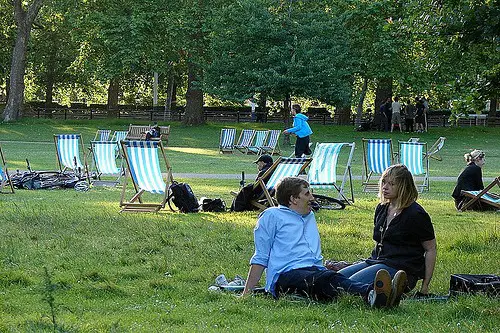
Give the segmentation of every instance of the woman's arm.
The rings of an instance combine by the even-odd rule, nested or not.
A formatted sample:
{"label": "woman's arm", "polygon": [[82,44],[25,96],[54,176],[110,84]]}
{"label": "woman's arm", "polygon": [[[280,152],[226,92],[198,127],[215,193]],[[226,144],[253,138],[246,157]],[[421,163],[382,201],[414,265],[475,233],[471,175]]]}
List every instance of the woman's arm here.
{"label": "woman's arm", "polygon": [[436,239],[434,239],[427,241],[422,242],[422,245],[425,251],[425,275],[422,284],[420,292],[423,294],[428,294],[429,290],[429,285],[434,271],[436,260],[437,254],[437,250]]}

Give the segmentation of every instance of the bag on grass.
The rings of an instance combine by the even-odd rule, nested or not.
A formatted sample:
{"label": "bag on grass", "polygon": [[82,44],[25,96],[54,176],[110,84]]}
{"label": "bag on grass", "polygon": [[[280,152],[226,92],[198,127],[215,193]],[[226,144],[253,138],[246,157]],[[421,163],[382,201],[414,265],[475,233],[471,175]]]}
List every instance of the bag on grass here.
{"label": "bag on grass", "polygon": [[222,212],[226,211],[226,206],[225,201],[219,198],[212,199],[206,198],[201,198],[200,201],[201,205],[201,209],[206,212]]}
{"label": "bag on grass", "polygon": [[253,184],[249,184],[241,188],[241,189],[233,200],[230,210],[235,212],[250,211],[255,210],[255,207],[252,206],[251,201],[253,198],[254,200],[255,195],[253,191]]}
{"label": "bag on grass", "polygon": [[500,276],[496,275],[483,275],[461,274],[452,274],[450,278],[450,293],[475,293],[482,292],[492,296],[500,296]]}
{"label": "bag on grass", "polygon": [[174,181],[169,188],[170,193],[168,197],[168,204],[171,210],[175,211],[171,205],[171,200],[179,210],[183,213],[193,213],[199,211],[199,205],[198,201],[191,188],[187,183],[179,183]]}

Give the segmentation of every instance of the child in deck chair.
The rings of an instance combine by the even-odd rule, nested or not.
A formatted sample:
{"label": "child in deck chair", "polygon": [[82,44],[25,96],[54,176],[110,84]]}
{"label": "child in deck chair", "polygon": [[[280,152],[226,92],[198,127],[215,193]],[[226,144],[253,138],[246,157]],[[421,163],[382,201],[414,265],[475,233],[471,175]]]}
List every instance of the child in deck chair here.
{"label": "child in deck chair", "polygon": [[[455,205],[458,211],[470,199],[461,194],[461,190],[470,191],[480,191],[484,189],[482,178],[482,168],[485,163],[485,155],[483,151],[477,149],[464,155],[464,158],[467,163],[466,168],[462,171],[457,180],[457,183],[453,191],[452,196],[455,201]],[[488,209],[487,205],[481,205],[479,200],[468,209],[475,210],[483,210]]]}

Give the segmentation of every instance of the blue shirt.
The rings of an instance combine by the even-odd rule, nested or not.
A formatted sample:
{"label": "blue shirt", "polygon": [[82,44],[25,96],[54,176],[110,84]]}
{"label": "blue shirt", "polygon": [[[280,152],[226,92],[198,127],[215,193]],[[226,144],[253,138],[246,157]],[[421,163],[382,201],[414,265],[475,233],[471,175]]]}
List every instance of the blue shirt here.
{"label": "blue shirt", "polygon": [[289,129],[287,129],[287,132],[296,134],[299,138],[302,138],[308,136],[313,133],[308,123],[307,124],[308,117],[302,114],[302,113],[298,113],[294,116],[293,127]]}
{"label": "blue shirt", "polygon": [[260,214],[257,224],[254,230],[255,252],[250,261],[250,264],[257,264],[266,267],[266,283],[265,290],[275,295],[275,284],[279,277],[279,274],[295,269],[315,266],[321,269],[327,269],[322,265],[323,259],[321,252],[321,247],[319,234],[314,214],[311,211],[308,215],[303,216],[285,206],[281,206],[268,208]]}

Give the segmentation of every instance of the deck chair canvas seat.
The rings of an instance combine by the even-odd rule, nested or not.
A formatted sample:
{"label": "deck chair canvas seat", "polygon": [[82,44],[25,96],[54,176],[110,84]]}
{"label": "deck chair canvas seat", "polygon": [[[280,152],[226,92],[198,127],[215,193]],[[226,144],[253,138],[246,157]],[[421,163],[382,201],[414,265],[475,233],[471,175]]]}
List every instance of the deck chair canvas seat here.
{"label": "deck chair canvas seat", "polygon": [[[363,192],[378,192],[378,179],[385,170],[394,163],[392,143],[392,139],[362,139],[363,147],[363,161],[362,180]],[[377,175],[378,177],[374,179]]]}
{"label": "deck chair canvas seat", "polygon": [[440,154],[439,153],[442,148],[443,148],[446,138],[445,137],[441,137],[428,149],[427,156],[429,158],[431,158],[440,161],[442,161],[442,158]]}
{"label": "deck chair canvas seat", "polygon": [[219,146],[219,152],[223,154],[228,153],[234,153],[235,145],[236,129],[234,128],[222,128],[221,131]]}
{"label": "deck chair canvas seat", "polygon": [[[122,165],[119,167],[117,167],[116,162],[116,158],[117,152],[116,147],[118,144],[112,141],[91,141],[90,153],[92,154],[93,160],[93,169],[95,169],[98,181],[93,181],[92,184],[95,185],[114,185],[118,184],[120,179],[122,175]],[[113,176],[117,179],[113,181],[106,181],[101,179],[101,176]]]}
{"label": "deck chair canvas seat", "polygon": [[107,129],[98,129],[95,136],[93,141],[106,141],[110,140],[111,130]]}
{"label": "deck chair canvas seat", "polygon": [[247,129],[243,129],[241,133],[237,143],[234,147],[243,153],[246,153],[248,145],[249,146],[250,146],[253,140],[255,134],[255,130]]}
{"label": "deck chair canvas seat", "polygon": [[126,139],[128,132],[129,131],[115,131],[112,137],[111,141],[115,142],[116,144],[116,152],[117,152],[116,156],[119,158],[123,158],[122,153],[120,142]]}
{"label": "deck chair canvas seat", "polygon": [[[14,189],[10,176],[8,172],[7,166],[2,149],[1,145],[0,148],[0,193],[14,193]],[[7,188],[8,189],[7,191],[3,190]]]}
{"label": "deck chair canvas seat", "polygon": [[407,167],[414,177],[419,176],[423,177],[423,183],[416,183],[417,187],[420,192],[427,190],[429,190],[429,160],[427,157],[427,144],[420,142],[413,142],[399,141],[399,162]]}
{"label": "deck chair canvas seat", "polygon": [[[354,202],[354,198],[352,184],[351,164],[355,147],[355,142],[350,143],[318,143],[314,151],[308,174],[308,181],[311,188],[326,189],[335,189],[338,195],[337,199],[349,204],[350,202]],[[343,147],[350,147],[349,155],[344,170],[342,181],[339,185],[337,182],[337,172],[338,158]],[[349,182],[350,188],[350,197],[348,198],[345,193],[344,189],[347,182]]]}
{"label": "deck chair canvas seat", "polygon": [[[126,164],[126,171],[125,179],[123,183],[122,193],[120,201],[121,212],[157,212],[164,207],[167,202],[168,188],[172,184],[173,180],[171,168],[164,151],[161,141],[122,141],[121,144]],[[161,195],[161,201],[157,203],[149,202],[145,202],[143,195],[147,192]],[[129,177],[132,182],[135,193],[129,200],[125,199],[127,184]],[[163,177],[160,164],[160,153],[166,168],[166,182]]]}
{"label": "deck chair canvas seat", "polygon": [[469,208],[478,201],[482,204],[489,205],[500,211],[500,194],[490,191],[497,185],[500,189],[500,176],[495,178],[492,182],[481,191],[462,191],[461,193],[470,199],[461,209],[461,211],[467,210]]}
{"label": "deck chair canvas seat", "polygon": [[74,171],[76,173],[80,173],[85,172],[87,180],[89,179],[88,168],[87,160],[85,154],[83,157],[83,164],[80,158],[80,146],[82,153],[85,149],[84,146],[83,141],[80,134],[62,134],[58,135],[54,135],[54,140],[56,147],[56,154],[58,161],[60,171],[63,172],[69,169]]}
{"label": "deck chair canvas seat", "polygon": [[280,148],[279,145],[279,139],[281,132],[281,130],[270,130],[268,135],[268,139],[266,143],[261,147],[261,154],[267,154],[272,155],[277,154],[281,154]]}
{"label": "deck chair canvas seat", "polygon": [[246,152],[248,154],[255,154],[260,155],[261,153],[261,148],[263,147],[266,140],[268,136],[269,132],[268,130],[257,130],[255,132],[253,144],[247,147]]}

